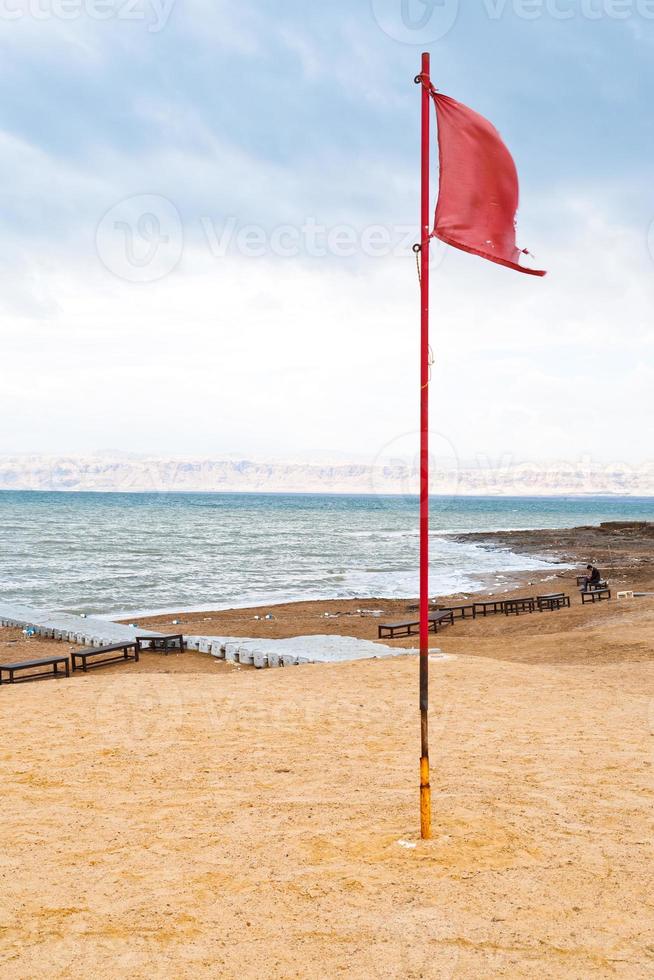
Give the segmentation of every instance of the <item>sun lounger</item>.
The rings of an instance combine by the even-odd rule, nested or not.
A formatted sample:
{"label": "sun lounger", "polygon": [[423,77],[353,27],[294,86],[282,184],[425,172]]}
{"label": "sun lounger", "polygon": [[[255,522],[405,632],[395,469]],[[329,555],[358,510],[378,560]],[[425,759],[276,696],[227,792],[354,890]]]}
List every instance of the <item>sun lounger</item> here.
{"label": "sun lounger", "polygon": [[438,607],[438,611],[452,612],[454,618],[466,619],[468,612],[474,619],[476,615],[474,602],[470,604],[466,604],[448,607],[440,606]]}
{"label": "sun lounger", "polygon": [[485,617],[489,614],[496,614],[504,611],[504,604],[505,600],[489,600],[485,601],[479,601],[475,602],[473,608],[475,617],[480,614]]}
{"label": "sun lounger", "polygon": [[593,602],[611,599],[611,590],[608,588],[594,588],[592,589],[582,590],[580,594],[582,599],[582,604],[586,604],[588,602]]}
{"label": "sun lounger", "polygon": [[137,636],[136,641],[139,652],[146,650],[159,652],[163,652],[167,655],[170,650],[184,651],[184,637],[180,634],[173,635],[155,636]]}
{"label": "sun lounger", "polygon": [[[42,678],[55,678],[65,676],[70,677],[69,659],[66,655],[54,657],[0,665],[0,685],[4,683],[18,683],[36,680]],[[52,666],[53,670],[43,670],[37,673],[31,673],[19,680],[15,680],[15,674],[28,670]],[[58,671],[59,665],[64,665],[64,675]],[[3,681],[2,676],[6,672],[9,676],[8,681]]]}
{"label": "sun lounger", "polygon": [[[393,639],[399,636],[410,636],[418,633],[420,625],[419,620],[408,621],[389,624],[379,624],[378,629],[378,638],[381,639],[385,637]],[[445,610],[433,613],[430,613],[428,617],[429,627],[430,632],[437,632],[440,627],[444,625],[452,625],[454,621],[454,614],[449,610]]]}
{"label": "sun lounger", "polygon": [[[593,588],[605,589],[608,588],[608,580],[600,580],[595,587],[594,584]],[[576,579],[577,586],[583,586],[589,576],[581,575],[583,576],[577,576]]]}
{"label": "sun lounger", "polygon": [[557,593],[538,596],[536,600],[539,611],[552,611],[566,607],[571,607],[570,597],[562,593]]}
{"label": "sun lounger", "polygon": [[508,599],[504,601],[504,612],[507,616],[511,614],[519,615],[519,614],[524,612],[533,613],[536,608],[536,599],[533,597],[524,597],[520,598]]}
{"label": "sun lounger", "polygon": [[444,610],[429,614],[428,619],[431,631],[437,633],[440,627],[446,625],[453,625],[454,619],[454,615],[452,610]]}
{"label": "sun lounger", "polygon": [[[78,660],[83,672],[87,672],[89,668],[88,660],[92,661],[90,668],[95,668],[114,663],[133,662],[139,662],[139,653],[137,641],[119,643],[95,648],[93,647],[75,651],[71,654],[74,673],[78,668]],[[118,654],[122,655],[106,657],[105,654]],[[94,660],[98,656],[103,656],[103,660]]]}

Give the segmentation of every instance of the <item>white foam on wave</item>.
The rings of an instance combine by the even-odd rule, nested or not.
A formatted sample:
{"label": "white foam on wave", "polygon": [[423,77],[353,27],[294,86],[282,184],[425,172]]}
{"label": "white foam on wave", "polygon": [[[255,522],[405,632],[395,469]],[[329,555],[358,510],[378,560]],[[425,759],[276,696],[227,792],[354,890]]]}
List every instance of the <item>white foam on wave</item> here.
{"label": "white foam on wave", "polygon": [[[107,614],[105,618],[122,619],[166,615],[181,612],[198,613],[302,601],[363,598],[414,598],[419,592],[418,568],[381,567],[376,569],[359,568],[347,570],[338,576],[338,583],[332,577],[314,581],[309,587],[305,580],[288,590],[268,590],[242,595],[235,601],[193,605],[182,604],[155,609],[135,609]],[[442,546],[431,544],[430,592],[433,596],[475,592],[482,588],[489,577],[494,575],[498,586],[506,585],[507,575],[501,574],[569,568],[573,566],[517,554],[505,549],[491,549],[477,545],[448,541]]]}

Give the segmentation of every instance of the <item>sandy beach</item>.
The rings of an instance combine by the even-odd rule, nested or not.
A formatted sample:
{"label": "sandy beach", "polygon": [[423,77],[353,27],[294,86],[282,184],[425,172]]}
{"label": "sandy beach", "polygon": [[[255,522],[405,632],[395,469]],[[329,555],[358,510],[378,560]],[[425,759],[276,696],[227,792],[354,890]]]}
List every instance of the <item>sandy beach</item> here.
{"label": "sandy beach", "polygon": [[[654,969],[652,806],[654,799],[654,597],[582,606],[575,596],[570,611],[461,621],[432,640],[453,659],[433,662],[431,676],[434,840],[421,843],[417,825],[417,659],[411,658],[257,671],[192,652],[167,657],[145,653],[139,665],[119,666],[62,681],[3,688],[0,753],[3,794],[3,825],[0,971],[3,977],[475,977],[650,977]],[[186,633],[287,636],[330,631],[374,639],[378,618],[355,612],[359,607],[401,613],[411,602],[367,599],[181,615]],[[654,585],[647,549],[629,542],[620,556],[613,547],[612,585],[649,591]],[[0,659],[5,662],[68,646],[0,630]],[[511,591],[575,591],[574,571],[563,570],[510,584]],[[168,615],[147,620],[148,626],[168,626]],[[254,620],[270,610],[274,620]]]}
{"label": "sandy beach", "polygon": [[2,354],[0,484],[0,980],[654,980],[654,500],[653,409],[654,214],[650,133],[654,84],[654,0],[367,0],[357,3],[258,3],[253,0],[0,0],[3,52]]}

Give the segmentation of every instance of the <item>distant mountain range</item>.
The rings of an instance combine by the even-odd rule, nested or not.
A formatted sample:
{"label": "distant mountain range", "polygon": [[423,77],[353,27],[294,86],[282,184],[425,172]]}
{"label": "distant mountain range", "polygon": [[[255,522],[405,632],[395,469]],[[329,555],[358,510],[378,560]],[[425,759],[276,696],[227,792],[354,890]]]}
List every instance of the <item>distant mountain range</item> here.
{"label": "distant mountain range", "polygon": [[[0,455],[0,490],[128,492],[254,492],[383,494],[417,494],[418,478],[415,466],[402,460],[377,461],[374,465],[363,462],[290,462],[227,458],[189,458],[103,453],[91,456]],[[601,494],[654,496],[654,464],[627,467],[580,461],[574,463],[548,462],[481,461],[459,465],[452,460],[433,461],[432,493],[475,495],[560,495]]]}

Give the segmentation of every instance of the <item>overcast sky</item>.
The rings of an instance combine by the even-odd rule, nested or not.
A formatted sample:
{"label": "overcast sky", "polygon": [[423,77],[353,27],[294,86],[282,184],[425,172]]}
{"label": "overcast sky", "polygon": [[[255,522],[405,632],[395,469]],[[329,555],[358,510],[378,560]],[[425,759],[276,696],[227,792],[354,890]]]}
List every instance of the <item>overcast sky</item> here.
{"label": "overcast sky", "polygon": [[416,235],[419,182],[419,90],[413,83],[423,46],[431,51],[435,85],[491,118],[511,148],[522,176],[518,239],[550,273],[541,281],[435,245],[432,339],[437,361],[432,386],[433,429],[458,455],[637,462],[651,458],[653,366],[654,234],[653,126],[654,0],[431,0],[284,0],[147,0],[1,0],[1,27],[2,361],[0,452],[89,452],[99,449],[181,454],[373,459],[411,441],[418,424],[418,282],[410,246]]}

